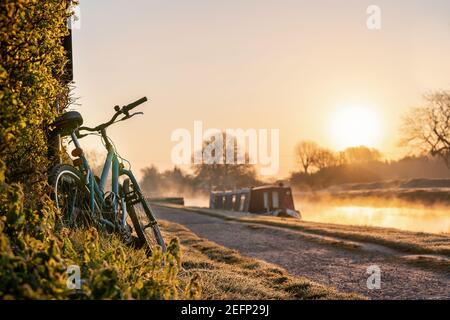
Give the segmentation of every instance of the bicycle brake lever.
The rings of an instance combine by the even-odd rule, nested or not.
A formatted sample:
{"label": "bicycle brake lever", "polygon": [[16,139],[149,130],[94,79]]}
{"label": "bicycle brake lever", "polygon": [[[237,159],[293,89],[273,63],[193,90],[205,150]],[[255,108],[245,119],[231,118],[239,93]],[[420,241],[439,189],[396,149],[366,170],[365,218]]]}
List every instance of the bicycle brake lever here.
{"label": "bicycle brake lever", "polygon": [[130,115],[128,115],[119,120],[119,121],[123,121],[129,119],[134,116],[137,115],[142,115],[145,113],[141,112],[136,112]]}

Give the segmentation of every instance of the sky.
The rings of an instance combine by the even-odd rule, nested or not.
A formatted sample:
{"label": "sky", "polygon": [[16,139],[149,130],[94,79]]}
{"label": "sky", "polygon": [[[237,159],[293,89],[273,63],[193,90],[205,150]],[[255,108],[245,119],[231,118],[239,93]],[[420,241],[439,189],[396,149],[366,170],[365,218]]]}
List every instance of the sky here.
{"label": "sky", "polygon": [[[205,128],[280,129],[280,167],[277,177],[287,176],[295,168],[294,145],[301,140],[313,140],[325,147],[337,150],[362,142],[378,149],[390,160],[402,156],[406,151],[398,146],[402,118],[409,109],[423,103],[423,94],[435,90],[450,89],[450,4],[447,0],[399,0],[395,1],[365,0],[230,0],[224,1],[188,0],[100,0],[92,1],[80,0],[79,28],[73,30],[74,79],[77,104],[71,108],[81,112],[86,125],[96,125],[112,117],[114,104],[124,105],[145,95],[151,100],[138,108],[145,115],[117,124],[108,131],[121,155],[132,163],[133,170],[139,177],[141,169],[152,164],[162,169],[172,169],[171,151],[175,144],[170,138],[174,129],[185,128],[193,132],[194,120],[202,121]],[[381,29],[369,30],[366,23],[369,16],[366,10],[372,4],[381,9]],[[84,149],[101,151],[99,139],[92,137],[83,141]]]}

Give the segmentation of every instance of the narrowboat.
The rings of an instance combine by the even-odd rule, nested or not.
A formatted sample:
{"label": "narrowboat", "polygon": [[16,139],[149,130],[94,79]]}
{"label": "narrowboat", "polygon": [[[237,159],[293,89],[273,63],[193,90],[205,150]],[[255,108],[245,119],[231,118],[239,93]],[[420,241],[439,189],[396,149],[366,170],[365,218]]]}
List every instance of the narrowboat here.
{"label": "narrowboat", "polygon": [[295,209],[291,188],[282,184],[277,185],[269,185],[257,187],[246,188],[230,191],[210,191],[210,202],[209,207],[212,209],[217,209],[241,212],[246,212],[256,214],[270,215],[284,217],[289,217],[301,219],[301,215],[299,211]]}

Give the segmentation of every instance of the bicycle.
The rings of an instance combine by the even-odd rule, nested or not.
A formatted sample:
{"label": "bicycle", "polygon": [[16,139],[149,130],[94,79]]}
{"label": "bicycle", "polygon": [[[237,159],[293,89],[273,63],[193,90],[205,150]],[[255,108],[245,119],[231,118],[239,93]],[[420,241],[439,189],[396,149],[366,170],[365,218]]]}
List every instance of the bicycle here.
{"label": "bicycle", "polygon": [[[136,101],[122,107],[114,106],[115,114],[110,120],[93,128],[87,127],[81,127],[83,120],[81,114],[75,111],[69,111],[57,118],[53,124],[53,133],[62,136],[70,136],[75,148],[71,153],[75,158],[72,165],[58,164],[51,169],[49,176],[49,182],[52,189],[52,197],[61,213],[60,222],[71,227],[80,227],[95,226],[110,233],[115,232],[120,233],[126,243],[133,244],[132,229],[128,220],[128,216],[130,217],[134,230],[141,245],[146,245],[149,253],[157,244],[165,253],[166,247],[159,226],[150,206],[145,199],[137,181],[131,170],[125,168],[123,160],[117,152],[113,142],[107,135],[106,129],[113,124],[143,113],[137,112],[130,114],[130,110],[147,101],[146,96]],[[107,151],[107,155],[100,178],[95,176],[81,147],[79,139],[92,134],[99,135]],[[105,191],[110,170],[111,170],[111,191]],[[118,182],[120,176],[125,176],[123,183]],[[147,228],[151,228],[152,233],[147,232]]]}

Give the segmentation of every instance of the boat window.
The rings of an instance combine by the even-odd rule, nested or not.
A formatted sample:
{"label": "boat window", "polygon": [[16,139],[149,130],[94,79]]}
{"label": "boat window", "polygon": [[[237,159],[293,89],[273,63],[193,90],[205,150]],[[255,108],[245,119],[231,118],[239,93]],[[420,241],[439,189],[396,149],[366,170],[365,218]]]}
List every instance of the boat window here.
{"label": "boat window", "polygon": [[272,207],[274,208],[278,208],[279,206],[279,196],[278,191],[273,191],[272,194]]}
{"label": "boat window", "polygon": [[225,209],[228,210],[232,210],[232,202],[233,198],[231,194],[227,194],[225,197]]}
{"label": "boat window", "polygon": [[264,208],[267,210],[271,209],[269,207],[269,197],[268,192],[264,192],[263,194],[264,204]]}
{"label": "boat window", "polygon": [[221,208],[225,208],[226,200],[226,196],[222,196],[221,207]]}
{"label": "boat window", "polygon": [[241,194],[240,196],[239,211],[244,211],[245,201],[245,194]]}

